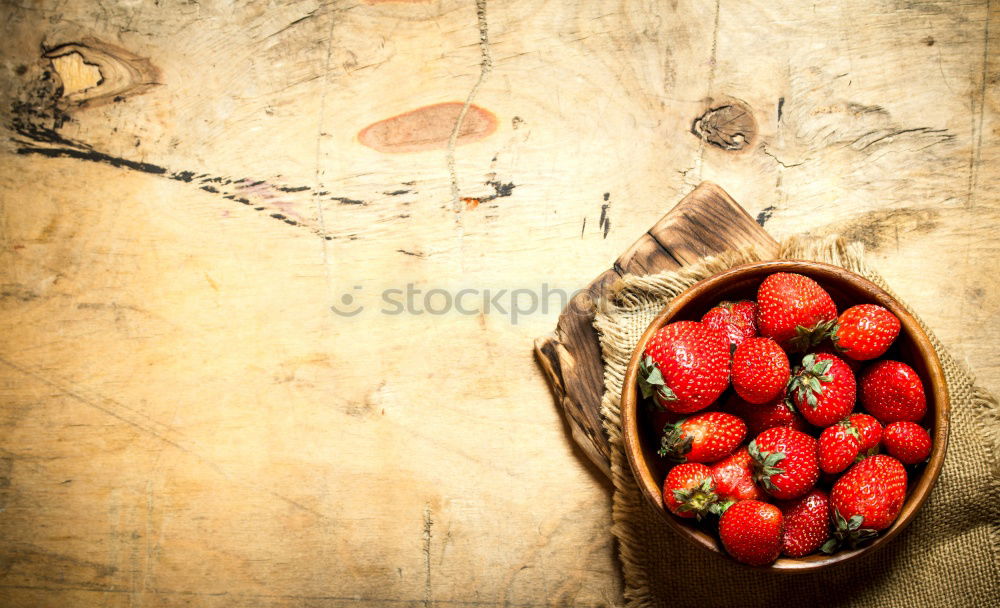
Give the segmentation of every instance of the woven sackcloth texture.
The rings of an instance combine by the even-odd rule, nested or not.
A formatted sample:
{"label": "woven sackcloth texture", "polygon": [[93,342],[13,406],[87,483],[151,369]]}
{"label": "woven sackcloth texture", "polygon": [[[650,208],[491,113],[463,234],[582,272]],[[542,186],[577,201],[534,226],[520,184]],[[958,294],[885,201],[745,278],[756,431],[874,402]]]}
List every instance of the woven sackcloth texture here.
{"label": "woven sackcloth texture", "polygon": [[[643,277],[625,276],[614,288],[594,321],[600,336],[605,367],[605,392],[601,411],[610,443],[614,492],[612,533],[617,538],[628,606],[714,607],[719,606],[866,606],[882,608],[918,608],[927,606],[970,607],[1000,606],[1000,488],[996,449],[1000,442],[1000,410],[994,397],[976,385],[971,375],[944,350],[931,331],[927,331],[941,359],[948,382],[951,401],[951,430],[946,460],[933,492],[913,522],[895,539],[877,551],[815,573],[785,574],[747,568],[694,546],[666,527],[642,496],[630,472],[623,448],[619,404],[625,370],[635,345],[654,316],[671,299],[693,283],[731,267],[760,259],[753,250],[708,259],[679,271]],[[862,275],[891,293],[884,280],[865,265],[862,247],[833,238],[818,243],[795,239],[784,242],[779,258],[819,261],[840,266]]]}

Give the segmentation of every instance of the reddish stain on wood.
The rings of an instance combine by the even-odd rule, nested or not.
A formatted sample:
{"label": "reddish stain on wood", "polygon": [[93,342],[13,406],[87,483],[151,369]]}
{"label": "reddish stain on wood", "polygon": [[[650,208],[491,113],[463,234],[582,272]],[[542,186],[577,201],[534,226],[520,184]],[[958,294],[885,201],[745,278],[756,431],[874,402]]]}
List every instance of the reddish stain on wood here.
{"label": "reddish stain on wood", "polygon": [[466,204],[466,210],[473,210],[477,208],[481,201],[477,198],[463,197],[461,200]]}
{"label": "reddish stain on wood", "polygon": [[[368,126],[359,132],[358,139],[361,143],[381,152],[392,153],[410,152],[446,148],[464,104],[459,102],[447,102],[423,107],[385,119]],[[455,143],[464,144],[483,139],[496,131],[497,119],[494,114],[476,105],[470,105],[465,115]]]}

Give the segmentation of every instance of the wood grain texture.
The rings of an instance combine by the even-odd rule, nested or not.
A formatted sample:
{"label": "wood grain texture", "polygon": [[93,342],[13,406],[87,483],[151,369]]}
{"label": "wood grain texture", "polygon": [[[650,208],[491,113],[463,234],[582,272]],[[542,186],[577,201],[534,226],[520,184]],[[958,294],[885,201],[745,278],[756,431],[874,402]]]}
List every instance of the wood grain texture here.
{"label": "wood grain texture", "polygon": [[[531,352],[533,339],[553,330],[564,303],[557,299],[517,319],[467,299],[468,314],[380,314],[384,289],[575,289],[589,282],[678,200],[706,179],[720,184],[775,236],[839,232],[867,240],[876,267],[990,389],[1000,389],[999,339],[1000,285],[981,261],[1000,258],[997,130],[1000,10],[995,0],[807,3],[771,0],[570,3],[545,0],[393,2],[92,2],[0,2],[0,358],[0,605],[291,606],[603,605],[620,598],[606,486],[575,448]],[[92,39],[156,69],[156,84],[88,106],[63,98],[50,50]],[[497,118],[496,130],[480,140],[459,141],[463,125],[451,124],[446,148],[387,154],[361,144],[357,133],[379,121],[444,102],[480,107]],[[724,150],[691,133],[696,118],[737,100],[752,110],[758,133],[741,151]],[[333,313],[347,295],[365,310],[353,318]],[[86,94],[89,69],[67,79]]]}
{"label": "wood grain texture", "polygon": [[777,255],[779,244],[723,190],[713,183],[704,182],[689,193],[623,253],[611,267],[581,291],[580,296],[561,313],[554,335],[535,340],[535,354],[557,401],[567,419],[572,436],[588,458],[610,477],[610,451],[601,421],[600,404],[604,389],[604,373],[597,334],[592,324],[596,310],[594,303],[603,298],[616,279],[626,274],[644,275],[681,268],[704,257],[746,247],[756,247],[764,257]]}

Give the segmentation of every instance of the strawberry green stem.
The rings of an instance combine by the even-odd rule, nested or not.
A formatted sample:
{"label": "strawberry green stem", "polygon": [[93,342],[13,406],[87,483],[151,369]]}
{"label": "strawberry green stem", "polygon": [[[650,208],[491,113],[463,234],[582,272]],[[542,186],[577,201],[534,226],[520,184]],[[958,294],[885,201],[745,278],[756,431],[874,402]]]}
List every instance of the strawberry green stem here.
{"label": "strawberry green stem", "polygon": [[822,342],[826,339],[836,337],[839,326],[837,319],[833,319],[828,321],[820,321],[815,326],[808,328],[800,325],[795,328],[795,335],[791,339],[790,344],[793,350],[800,351],[806,351]]}
{"label": "strawberry green stem", "polygon": [[638,383],[641,391],[644,398],[648,399],[655,394],[661,399],[667,401],[677,401],[677,397],[667,384],[660,370],[653,359],[649,355],[645,355],[640,362]]}

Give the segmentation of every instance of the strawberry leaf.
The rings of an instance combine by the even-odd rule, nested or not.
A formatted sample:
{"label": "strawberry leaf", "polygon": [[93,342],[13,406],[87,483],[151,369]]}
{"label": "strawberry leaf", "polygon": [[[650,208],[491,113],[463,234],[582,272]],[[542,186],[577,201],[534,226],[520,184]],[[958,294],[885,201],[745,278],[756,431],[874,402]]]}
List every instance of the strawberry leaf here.
{"label": "strawberry leaf", "polygon": [[657,391],[657,395],[662,399],[668,401],[677,401],[678,399],[674,391],[665,385],[660,387]]}
{"label": "strawberry leaf", "polygon": [[835,526],[837,531],[841,531],[842,530],[846,531],[848,527],[848,523],[847,522],[838,509],[834,509],[833,513]]}
{"label": "strawberry leaf", "polygon": [[783,404],[789,411],[793,413],[797,413],[797,411],[792,400],[793,399],[787,398],[783,400]]}
{"label": "strawberry leaf", "polygon": [[709,513],[721,517],[725,512],[730,507],[737,502],[733,500],[725,500],[727,501],[717,502],[712,504],[709,509]]}
{"label": "strawberry leaf", "polygon": [[754,441],[748,445],[748,451],[752,459],[753,469],[753,478],[767,489],[774,491],[776,488],[771,479],[772,476],[785,473],[785,469],[776,466],[780,461],[786,458],[786,454],[782,452],[762,452]]}
{"label": "strawberry leaf", "polygon": [[855,548],[861,544],[866,542],[874,538],[878,535],[878,531],[872,529],[862,528],[864,518],[860,515],[853,515],[849,519],[845,519],[838,510],[834,510],[833,514],[834,524],[834,537],[838,545],[842,544],[846,542],[851,548]]}
{"label": "strawberry leaf", "polygon": [[682,425],[686,419],[667,425],[663,428],[663,434],[661,438],[661,445],[657,452],[660,456],[665,458],[674,463],[682,463],[687,461],[685,455],[690,452],[693,446],[693,437],[690,436],[683,432]]}
{"label": "strawberry leaf", "polygon": [[790,344],[793,349],[799,351],[805,351],[819,344],[834,334],[837,328],[837,319],[827,321],[821,321],[812,327],[807,327],[800,325],[795,328],[795,335],[790,339]]}
{"label": "strawberry leaf", "polygon": [[815,354],[811,353],[803,357],[802,362],[790,379],[787,385],[788,391],[801,406],[803,402],[815,409],[818,405],[818,398],[824,394],[824,384],[832,382],[834,378],[828,374],[832,362],[828,360],[816,361]]}
{"label": "strawberry leaf", "polygon": [[715,493],[715,488],[712,482],[711,478],[707,478],[693,488],[687,489],[678,489],[673,491],[673,497],[681,504],[676,508],[680,512],[694,512],[698,520],[711,511],[714,506],[718,501],[718,497]]}
{"label": "strawberry leaf", "polygon": [[640,362],[638,384],[644,398],[650,398],[660,387],[665,386],[665,380],[662,375],[651,356],[645,355]]}

